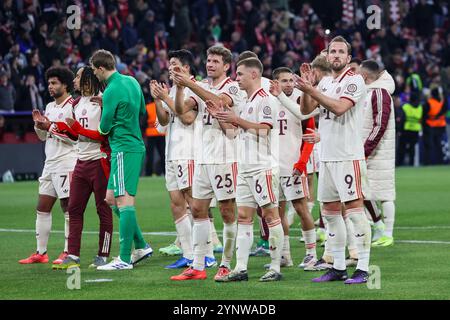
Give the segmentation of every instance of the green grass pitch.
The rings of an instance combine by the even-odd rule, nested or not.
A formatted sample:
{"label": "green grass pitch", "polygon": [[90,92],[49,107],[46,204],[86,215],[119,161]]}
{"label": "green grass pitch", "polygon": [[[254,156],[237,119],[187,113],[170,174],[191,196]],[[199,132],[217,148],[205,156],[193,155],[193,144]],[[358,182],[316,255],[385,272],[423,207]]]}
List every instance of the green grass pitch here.
{"label": "green grass pitch", "polygon": [[[137,201],[138,220],[146,238],[154,249],[154,255],[131,271],[103,272],[87,269],[97,249],[98,220],[92,200],[86,212],[84,230],[95,232],[83,234],[81,260],[81,290],[68,290],[66,283],[69,275],[62,271],[52,271],[50,263],[45,265],[21,265],[17,262],[34,251],[36,244],[34,233],[35,221],[35,207],[37,199],[37,182],[26,182],[11,184],[0,184],[0,299],[192,299],[196,300],[215,299],[219,300],[230,299],[240,300],[293,299],[450,299],[449,285],[450,281],[449,265],[450,233],[450,166],[421,168],[402,168],[397,170],[397,211],[394,235],[396,242],[393,247],[372,249],[371,265],[379,266],[381,274],[381,289],[369,289],[365,286],[346,286],[342,283],[314,284],[311,279],[321,274],[317,272],[305,272],[296,267],[304,255],[304,246],[299,241],[298,217],[291,232],[291,249],[295,266],[281,269],[285,279],[276,283],[259,283],[258,279],[264,272],[263,266],[270,259],[259,257],[249,257],[249,281],[244,283],[216,283],[212,280],[217,268],[208,269],[208,279],[204,281],[170,282],[169,277],[180,272],[176,270],[165,270],[164,266],[174,261],[174,257],[159,256],[158,249],[174,241],[174,226],[171,218],[168,195],[165,189],[163,178],[141,178]],[[60,207],[56,206],[53,213],[53,232],[50,237],[48,252],[51,260],[57,257],[63,246],[63,217]],[[118,234],[113,236],[112,255],[118,255]],[[222,228],[221,220],[216,210],[215,223],[219,233]],[[112,282],[89,282],[96,279],[112,279]],[[255,221],[255,242],[258,238],[258,228]],[[115,216],[115,231],[117,231],[117,220]]]}

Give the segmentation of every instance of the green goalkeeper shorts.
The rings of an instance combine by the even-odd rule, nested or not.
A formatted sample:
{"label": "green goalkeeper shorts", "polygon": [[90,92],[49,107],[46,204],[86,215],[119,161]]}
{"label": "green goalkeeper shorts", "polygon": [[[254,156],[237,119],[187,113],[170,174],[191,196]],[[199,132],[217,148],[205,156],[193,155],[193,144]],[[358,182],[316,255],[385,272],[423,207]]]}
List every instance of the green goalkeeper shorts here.
{"label": "green goalkeeper shorts", "polygon": [[116,198],[125,195],[125,192],[132,196],[136,196],[140,174],[145,157],[145,152],[117,152],[111,154],[111,169],[108,184],[108,190],[114,190],[114,195]]}

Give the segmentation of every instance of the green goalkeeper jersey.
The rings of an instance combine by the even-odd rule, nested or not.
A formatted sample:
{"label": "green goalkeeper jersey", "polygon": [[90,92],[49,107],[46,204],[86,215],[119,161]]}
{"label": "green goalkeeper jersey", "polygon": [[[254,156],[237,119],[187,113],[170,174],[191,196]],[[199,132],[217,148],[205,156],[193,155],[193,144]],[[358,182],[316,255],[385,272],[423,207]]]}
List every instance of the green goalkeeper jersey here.
{"label": "green goalkeeper jersey", "polygon": [[144,152],[145,148],[140,127],[140,123],[139,119],[140,115],[145,113],[145,103],[143,94],[139,84],[133,77],[122,75],[118,72],[115,72],[106,80],[107,86],[103,94],[103,106],[99,130],[102,135],[108,135],[109,142],[112,153],[121,152]]}

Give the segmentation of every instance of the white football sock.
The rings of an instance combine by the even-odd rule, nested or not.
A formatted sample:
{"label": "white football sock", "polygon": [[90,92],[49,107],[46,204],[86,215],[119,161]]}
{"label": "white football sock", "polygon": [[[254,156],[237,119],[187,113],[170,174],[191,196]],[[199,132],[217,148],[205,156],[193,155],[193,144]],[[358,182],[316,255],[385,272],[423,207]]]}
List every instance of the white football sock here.
{"label": "white football sock", "polygon": [[214,223],[214,219],[212,218],[210,218],[211,226],[212,242],[213,246],[221,243],[217,235],[217,232]]}
{"label": "white football sock", "polygon": [[65,227],[64,229],[65,233],[65,237],[64,252],[68,252],[68,247],[69,229],[69,213],[67,212],[64,213],[65,223]]}
{"label": "white football sock", "polygon": [[395,205],[393,201],[383,201],[381,204],[384,218],[385,228],[384,235],[389,237],[393,237],[393,231],[395,219]]}
{"label": "white football sock", "polygon": [[194,220],[192,213],[189,207],[186,208],[186,213],[188,214],[190,223],[191,223],[191,226],[193,226]]}
{"label": "white football sock", "polygon": [[281,219],[277,218],[279,219],[272,220],[271,223],[268,223],[269,229],[269,244],[271,260],[270,269],[271,269],[279,273],[280,269],[281,257],[283,248],[284,236],[283,228],[281,223]]}
{"label": "white football sock", "polygon": [[346,214],[353,223],[354,230],[355,234],[355,243],[357,248],[358,256],[358,263],[356,268],[363,271],[368,271],[370,254],[371,240],[371,230],[370,225],[364,211],[364,208],[355,208],[346,210]]}
{"label": "white football sock", "polygon": [[193,232],[193,247],[194,255],[193,268],[200,271],[204,270],[205,266],[205,257],[208,251],[208,245],[207,243],[209,238],[210,232],[210,222],[208,217],[204,219],[194,219]]}
{"label": "white football sock", "polygon": [[282,252],[282,256],[287,259],[289,259],[291,258],[290,249],[290,240],[289,235],[284,235],[283,246]]}
{"label": "white football sock", "polygon": [[350,257],[356,258],[357,256],[357,249],[356,244],[354,227],[352,221],[346,216],[344,220],[346,226],[347,234],[347,242],[346,242]]}
{"label": "white football sock", "polygon": [[235,246],[236,237],[237,229],[237,225],[236,220],[235,222],[228,224],[224,223],[223,236],[223,241],[224,247],[222,257],[221,265],[223,265],[229,268],[233,257]]}
{"label": "white football sock", "polygon": [[214,248],[213,243],[213,235],[212,231],[213,225],[213,221],[212,223],[210,219],[210,226],[209,230],[208,243],[207,256],[210,257],[214,257],[214,251],[213,253]]}
{"label": "white football sock", "polygon": [[302,235],[304,239],[305,243],[306,253],[307,254],[313,255],[316,259],[317,254],[316,253],[316,234],[315,229],[311,229],[306,231],[302,230]]}
{"label": "white football sock", "polygon": [[327,221],[328,225],[328,234],[327,243],[332,254],[334,262],[333,263],[333,268],[339,270],[346,270],[345,258],[345,254],[346,232],[346,228],[345,223],[340,210],[335,212],[323,210],[322,214],[323,218]]}
{"label": "white football sock", "polygon": [[251,248],[253,244],[253,224],[251,221],[250,223],[246,222],[243,224],[240,222],[238,222],[237,230],[236,247],[236,258],[237,262],[234,270],[237,271],[247,270],[248,261]]}
{"label": "white football sock", "polygon": [[47,246],[52,224],[52,214],[43,212],[37,211],[36,222],[36,234],[37,246],[37,250],[39,254],[44,254],[47,250]]}
{"label": "white football sock", "polygon": [[178,235],[177,238],[180,239],[180,243],[184,258],[191,260],[193,259],[193,255],[192,234],[192,227],[189,218],[187,214],[182,216],[182,217],[175,221],[176,230]]}

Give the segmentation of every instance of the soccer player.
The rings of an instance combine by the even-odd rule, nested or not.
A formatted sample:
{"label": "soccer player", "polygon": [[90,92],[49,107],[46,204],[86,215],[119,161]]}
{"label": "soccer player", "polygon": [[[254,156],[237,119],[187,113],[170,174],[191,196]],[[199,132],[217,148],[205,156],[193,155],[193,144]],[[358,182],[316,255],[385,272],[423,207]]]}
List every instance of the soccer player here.
{"label": "soccer player", "polygon": [[[269,232],[267,223],[262,217],[261,208],[257,207],[257,216],[259,224],[260,230],[260,238],[256,244],[255,249],[250,252],[250,256],[270,256],[269,244],[268,240],[269,236]],[[240,53],[238,57],[237,63],[242,60],[249,58],[258,58],[257,54],[251,51],[246,50]],[[270,79],[265,77],[261,77],[261,86],[270,97],[269,88],[270,90]],[[278,170],[278,160],[273,158],[273,164],[274,170]]]}
{"label": "soccer player", "polygon": [[[102,113],[98,131],[103,135],[108,135],[108,139],[111,149],[111,168],[106,195],[106,200],[113,210],[119,217],[120,247],[120,255],[108,264],[97,267],[97,270],[122,270],[133,269],[133,265],[152,254],[153,250],[143,237],[136,218],[135,199],[140,173],[145,156],[145,149],[139,124],[139,115],[145,113],[145,104],[144,97],[139,84],[135,79],[129,76],[122,75],[116,71],[114,57],[108,50],[97,50],[89,60],[96,76],[100,81],[106,81],[107,85],[102,97],[103,103]],[[131,252],[134,241],[135,250]]]}
{"label": "soccer player", "polygon": [[[274,81],[271,81],[270,93],[275,97],[271,105],[277,110],[276,119],[276,127],[278,138],[278,153],[280,175],[279,192],[280,216],[283,223],[284,235],[284,245],[281,263],[292,265],[289,250],[289,225],[284,213],[287,201],[291,201],[295,209],[301,220],[302,234],[305,240],[306,254],[302,262],[299,267],[303,268],[309,265],[313,265],[317,262],[316,247],[316,236],[314,222],[307,206],[308,188],[306,174],[306,161],[312,152],[313,144],[302,143],[303,128],[302,121],[311,118],[312,122],[309,128],[311,130],[314,126],[314,113],[306,116],[300,113],[300,109],[299,104],[301,96],[301,92],[294,88],[294,80],[292,71],[284,66],[273,70],[273,77]],[[299,155],[302,150],[302,158],[304,158],[304,166],[297,166],[298,174],[293,175],[293,169]],[[309,149],[304,147],[309,145]]]}
{"label": "soccer player", "polygon": [[[325,77],[319,82],[317,89],[313,87],[312,73],[309,65],[301,65],[302,76],[298,80],[298,85],[303,92],[301,104],[301,110],[303,114],[309,114],[316,108],[320,107],[320,124],[319,129],[321,140],[320,156],[321,164],[321,172],[319,177],[318,192],[319,201],[323,202],[323,216],[328,222],[328,241],[334,258],[333,267],[320,277],[313,279],[313,282],[324,282],[340,280],[345,280],[345,284],[358,284],[367,282],[370,251],[371,232],[369,223],[364,211],[364,195],[368,192],[363,140],[361,136],[361,130],[366,92],[366,87],[362,77],[353,73],[347,65],[350,61],[351,46],[342,36],[337,36],[329,42],[327,58],[332,68],[332,76]],[[345,258],[345,248],[347,233],[344,216],[348,217],[353,223],[358,254],[358,262],[356,270],[348,280]],[[341,202],[345,207],[344,214],[341,213]]]}
{"label": "soccer player", "polygon": [[[199,109],[195,127],[195,138],[197,142],[196,159],[194,172],[192,212],[194,220],[193,233],[194,259],[192,267],[187,269],[180,275],[171,277],[172,280],[206,279],[205,259],[210,241],[210,222],[208,216],[208,209],[212,198],[216,198],[224,222],[223,237],[224,250],[222,256],[222,260],[215,278],[222,277],[230,272],[230,264],[233,256],[237,227],[235,213],[235,191],[237,171],[234,129],[230,124],[218,122],[207,110],[205,101],[211,100],[218,104],[238,109],[244,98],[236,83],[226,76],[232,60],[231,51],[221,46],[212,46],[207,51],[207,74],[211,81],[198,83],[192,81],[183,73],[174,71],[174,80],[177,86],[175,102],[175,109],[178,116],[195,109]],[[189,89],[188,94],[184,95],[184,86]],[[232,134],[227,134],[228,130]]]}
{"label": "soccer player", "polygon": [[111,209],[106,202],[105,198],[110,170],[110,150],[106,135],[102,135],[97,131],[101,116],[101,106],[91,99],[100,94],[103,87],[88,65],[79,69],[74,80],[74,89],[82,95],[74,101],[73,105],[75,120],[67,117],[66,122],[56,122],[60,131],[67,132],[74,136],[78,137],[78,159],[72,177],[69,205],[69,214],[70,230],[68,242],[68,255],[58,268],[65,269],[80,265],[80,252],[84,213],[91,194],[94,193],[97,211],[100,220],[98,252],[90,267],[97,267],[105,264],[110,251],[113,228],[113,219]]}
{"label": "soccer player", "polygon": [[[172,264],[165,267],[169,269],[187,267],[193,262],[192,229],[190,218],[187,212],[186,202],[192,208],[192,187],[194,171],[194,122],[197,116],[197,110],[191,110],[179,116],[175,114],[174,103],[176,91],[176,86],[173,86],[168,93],[164,85],[159,84],[154,79],[150,83],[151,93],[155,101],[158,121],[162,126],[167,126],[166,135],[166,187],[169,193],[171,204],[171,209],[177,232],[178,239],[182,250],[182,257]],[[192,68],[193,64],[193,58],[192,53],[184,49],[169,52],[169,74],[172,79],[172,70],[176,69],[189,75],[191,81],[195,81]]]}
{"label": "soccer player", "polygon": [[63,251],[53,263],[55,269],[66,258],[68,249],[69,223],[69,216],[68,209],[70,190],[70,183],[76,159],[75,141],[66,135],[59,133],[54,122],[63,120],[72,117],[72,104],[73,100],[70,94],[73,86],[73,74],[67,67],[52,67],[47,70],[45,75],[48,83],[49,94],[55,100],[46,105],[45,115],[40,114],[39,110],[33,110],[32,114],[36,133],[41,141],[45,141],[45,150],[46,158],[43,171],[39,181],[39,196],[37,208],[36,227],[37,251],[28,258],[20,260],[20,264],[43,263],[48,263],[47,246],[52,223],[52,217],[51,210],[59,197],[62,211],[64,212],[65,224],[64,230],[65,242]]}
{"label": "soccer player", "polygon": [[250,250],[253,243],[253,220],[257,206],[261,207],[263,217],[269,226],[269,238],[271,261],[269,271],[260,278],[260,282],[277,281],[281,280],[280,264],[284,238],[282,225],[278,210],[278,177],[272,174],[272,157],[270,144],[271,130],[274,124],[276,111],[269,104],[269,96],[261,86],[261,77],[263,70],[262,62],[255,58],[249,58],[240,61],[237,66],[237,81],[241,90],[247,92],[247,101],[240,111],[240,117],[229,108],[225,111],[212,102],[209,104],[210,112],[215,113],[215,117],[221,121],[234,125],[238,128],[238,171],[237,184],[238,228],[236,243],[236,266],[232,272],[215,280],[220,282],[247,281],[248,275],[247,268]]}
{"label": "soccer player", "polygon": [[393,228],[395,217],[395,131],[395,118],[393,110],[393,101],[391,95],[395,89],[395,82],[387,71],[382,71],[376,61],[372,60],[367,60],[362,62],[360,70],[361,75],[365,81],[368,91],[364,115],[363,138],[365,139],[364,148],[367,165],[367,174],[371,191],[371,198],[367,199],[373,202],[380,201],[384,218],[384,222],[386,227],[381,237],[372,243],[372,246],[378,247],[379,246],[384,247],[393,245],[394,241],[393,236]]}

